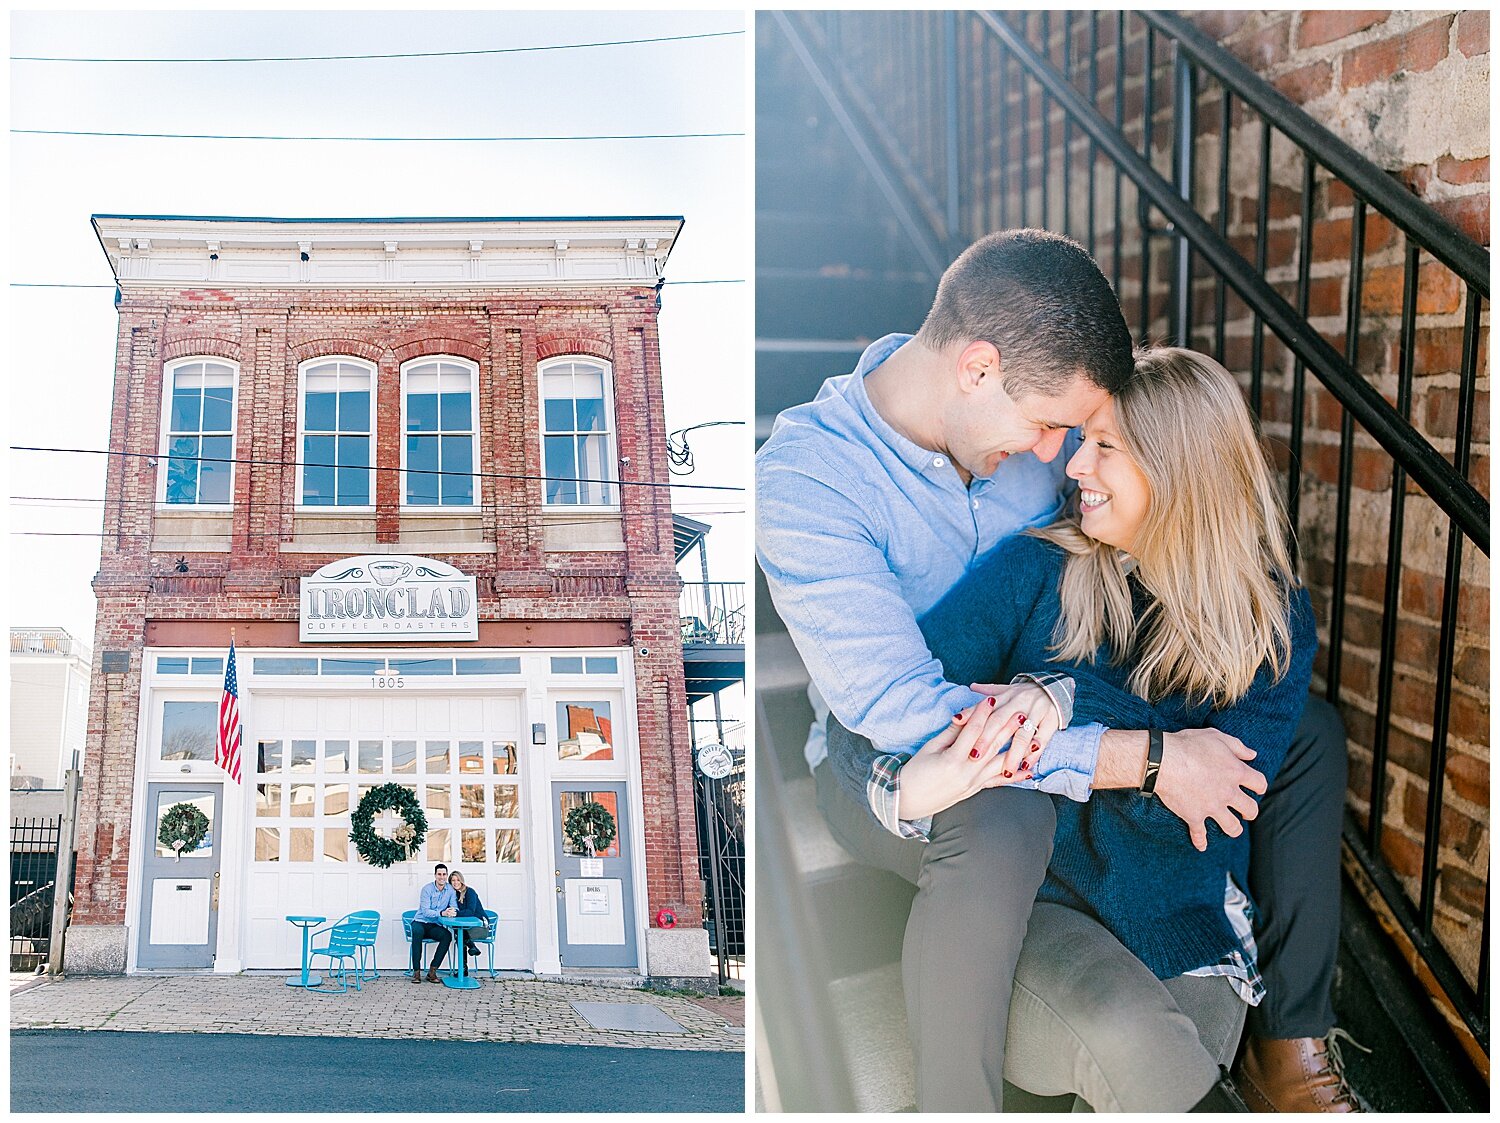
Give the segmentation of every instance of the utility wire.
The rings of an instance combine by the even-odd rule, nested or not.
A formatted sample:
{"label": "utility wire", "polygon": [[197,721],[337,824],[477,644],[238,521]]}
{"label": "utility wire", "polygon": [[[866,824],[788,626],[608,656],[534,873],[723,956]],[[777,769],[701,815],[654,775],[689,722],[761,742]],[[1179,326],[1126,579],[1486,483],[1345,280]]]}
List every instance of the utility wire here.
{"label": "utility wire", "polygon": [[507,142],[600,141],[721,138],[744,137],[744,132],[697,132],[650,134],[544,135],[462,136],[376,136],[233,134],[195,134],[90,130],[12,129],[11,134],[28,135],[130,138],[166,139],[355,142],[436,143],[465,142]]}
{"label": "utility wire", "polygon": [[[359,466],[365,470],[432,476],[533,481],[551,481],[575,483],[607,484],[622,487],[643,487],[743,492],[747,489],[739,486],[691,484],[666,482],[596,479],[571,476],[556,476],[470,471],[442,471],[378,465]],[[329,463],[246,458],[216,458],[181,455],[161,452],[147,453],[105,449],[32,446],[10,446],[11,451],[103,455],[155,460],[162,459],[221,464],[242,464],[273,467],[293,467],[348,468],[352,466]]]}
{"label": "utility wire", "polygon": [[[102,289],[113,290],[119,286],[113,284],[91,283],[53,283],[31,282],[10,282],[8,287],[17,287],[51,289]],[[696,285],[741,284],[746,283],[745,278],[730,278],[727,279],[677,280],[667,280],[658,282],[663,285]]]}
{"label": "utility wire", "polygon": [[244,63],[350,61],[516,54],[701,40],[744,35],[744,30],[655,37],[504,48],[341,55],[190,58],[37,56],[10,56],[12,61],[77,63]]}

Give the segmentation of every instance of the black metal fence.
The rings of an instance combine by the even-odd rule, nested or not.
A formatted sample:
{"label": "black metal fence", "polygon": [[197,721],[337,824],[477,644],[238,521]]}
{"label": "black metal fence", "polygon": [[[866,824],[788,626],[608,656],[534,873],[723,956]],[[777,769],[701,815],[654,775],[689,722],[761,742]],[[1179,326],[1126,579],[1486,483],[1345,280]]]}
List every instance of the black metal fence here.
{"label": "black metal fence", "polygon": [[[699,870],[703,886],[703,913],[720,984],[746,978],[746,895],[747,878],[746,769],[744,748],[736,743],[727,745],[732,759],[730,773],[721,779],[711,779],[694,767],[695,799]],[[695,758],[698,747],[714,743],[737,742],[743,735],[743,722],[738,719],[691,719]]]}
{"label": "black metal fence", "polygon": [[740,645],[744,643],[746,630],[745,587],[744,582],[707,582],[703,583],[685,583],[680,594],[680,610],[683,644]]}
{"label": "black metal fence", "polygon": [[49,956],[58,852],[62,821],[61,816],[54,818],[27,818],[13,821],[11,826],[10,849],[10,958],[12,972],[29,972],[46,963]]}
{"label": "black metal fence", "polygon": [[[1477,967],[1460,968],[1433,928],[1464,551],[1489,552],[1489,505],[1471,481],[1471,438],[1489,285],[1489,254],[1180,16],[1148,12],[822,12],[773,15],[900,222],[917,262],[945,262],[970,241],[995,229],[1031,225],[1072,234],[1110,267],[1115,287],[1141,336],[1200,346],[1225,362],[1228,300],[1251,319],[1247,390],[1257,412],[1267,403],[1268,329],[1291,356],[1285,466],[1292,526],[1303,516],[1308,371],[1341,411],[1329,581],[1326,691],[1340,701],[1349,578],[1351,495],[1356,450],[1385,450],[1391,479],[1367,813],[1349,818],[1345,848],[1482,1049],[1488,1051],[1488,884],[1485,870]],[[1447,528],[1425,786],[1426,816],[1419,874],[1404,886],[1384,850],[1398,620],[1402,607],[1403,520],[1409,491],[1435,503]],[[1462,343],[1451,454],[1442,452],[1411,423],[1419,289],[1431,268],[1451,274],[1463,291]],[[1366,227],[1378,213],[1404,237],[1394,405],[1362,371]],[[1342,350],[1309,324],[1314,201],[1336,188],[1353,200]],[[1300,166],[1293,282],[1270,276],[1273,148]],[[1258,151],[1244,154],[1256,169],[1254,231],[1247,253],[1229,239],[1231,185],[1242,196],[1233,142],[1248,122]],[[1212,193],[1200,191],[1199,166],[1215,168]]]}

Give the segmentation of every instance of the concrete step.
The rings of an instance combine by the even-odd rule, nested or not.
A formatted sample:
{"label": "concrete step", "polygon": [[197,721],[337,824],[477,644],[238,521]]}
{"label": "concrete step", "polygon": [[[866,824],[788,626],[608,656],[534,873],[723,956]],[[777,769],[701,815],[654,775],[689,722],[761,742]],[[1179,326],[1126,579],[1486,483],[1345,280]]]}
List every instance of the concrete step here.
{"label": "concrete step", "polygon": [[756,337],[767,339],[812,339],[849,340],[864,337],[874,338],[892,332],[916,332],[926,315],[936,286],[932,282],[884,277],[832,277],[803,275],[756,282]]}
{"label": "concrete step", "polygon": [[845,267],[857,270],[913,270],[913,260],[893,215],[885,208],[866,209],[817,207],[818,194],[803,191],[785,210],[773,207],[769,200],[757,198],[756,219],[756,260],[762,267],[819,269],[827,267]]}
{"label": "concrete step", "polygon": [[915,1110],[915,1081],[912,1055],[909,1047],[899,964],[887,964],[834,981],[829,988],[837,1020],[845,1030],[843,1044],[858,1107],[861,1112],[905,1111]]}

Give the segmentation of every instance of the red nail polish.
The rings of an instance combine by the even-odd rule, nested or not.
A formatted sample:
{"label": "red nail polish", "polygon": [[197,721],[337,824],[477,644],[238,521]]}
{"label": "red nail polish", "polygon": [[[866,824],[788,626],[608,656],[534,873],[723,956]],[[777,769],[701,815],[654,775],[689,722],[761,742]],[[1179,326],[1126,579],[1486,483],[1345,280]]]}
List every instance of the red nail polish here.
{"label": "red nail polish", "polygon": [[1011,720],[1016,721],[1025,722],[1027,715],[1023,712],[1018,712],[1012,715]]}
{"label": "red nail polish", "polygon": [[953,714],[952,720],[956,722],[962,720],[963,715],[962,711],[958,711]]}
{"label": "red nail polish", "polygon": [[996,698],[992,696],[988,700],[988,705],[992,707],[996,706]]}
{"label": "red nail polish", "polygon": [[978,747],[972,749],[969,755],[970,759],[978,759],[980,754]]}
{"label": "red nail polish", "polygon": [[1032,742],[1031,748],[1033,752],[1039,751],[1041,747],[1039,743],[1035,739]]}
{"label": "red nail polish", "polygon": [[1019,771],[1024,772],[1029,770],[1031,766],[1030,761],[1024,759],[1019,767]]}
{"label": "red nail polish", "polygon": [[1013,778],[1013,773],[1009,771],[1005,771],[1002,775],[1006,778]]}

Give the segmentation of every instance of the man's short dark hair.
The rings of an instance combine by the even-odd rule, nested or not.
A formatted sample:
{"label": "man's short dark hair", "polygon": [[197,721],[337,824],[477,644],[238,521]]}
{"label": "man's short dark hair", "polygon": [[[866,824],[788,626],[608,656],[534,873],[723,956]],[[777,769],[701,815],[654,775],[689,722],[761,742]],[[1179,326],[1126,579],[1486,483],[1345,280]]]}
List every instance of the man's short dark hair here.
{"label": "man's short dark hair", "polygon": [[434,869],[434,874],[439,870],[447,870],[448,868],[445,863],[440,862],[435,864]]}
{"label": "man's short dark hair", "polygon": [[1064,392],[1078,374],[1112,395],[1133,376],[1132,341],[1117,298],[1095,262],[1081,245],[1065,236],[1037,229],[1020,229],[990,234],[968,247],[943,274],[932,307],[917,337],[935,351],[956,342],[990,341],[1000,352],[1004,388],[1013,396],[1026,392],[1056,395]]}

